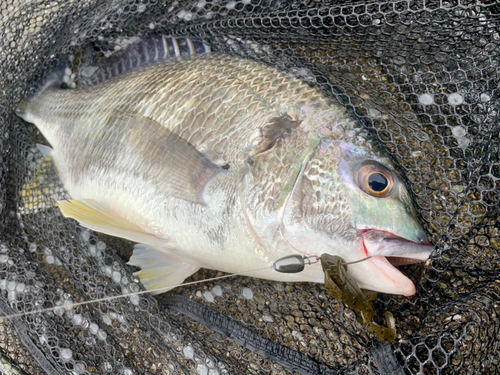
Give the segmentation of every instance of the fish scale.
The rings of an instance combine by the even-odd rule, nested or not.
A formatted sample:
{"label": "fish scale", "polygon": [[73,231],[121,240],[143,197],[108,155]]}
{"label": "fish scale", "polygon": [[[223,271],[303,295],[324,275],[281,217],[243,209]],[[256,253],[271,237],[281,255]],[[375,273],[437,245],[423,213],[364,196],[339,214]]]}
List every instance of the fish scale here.
{"label": "fish scale", "polygon": [[[425,245],[425,234],[409,208],[411,204],[402,181],[397,180],[391,195],[383,199],[367,194],[357,180],[358,170],[366,163],[397,177],[389,159],[369,143],[369,137],[346,109],[297,78],[256,62],[216,53],[157,61],[116,76],[122,65],[114,59],[106,72],[95,78],[100,83],[77,90],[61,90],[52,85],[44,87],[17,111],[26,120],[36,124],[54,150],[46,155],[52,158],[71,200],[58,202],[63,213],[91,229],[138,242],[129,263],[141,268],[138,275],[147,289],[177,285],[201,266],[234,273],[254,269],[252,276],[284,281],[325,281],[321,264],[314,264],[299,273],[279,274],[271,268],[276,260],[294,254],[317,257],[325,253],[340,256],[350,263],[367,257],[365,241],[379,241],[368,248],[375,253],[389,240],[393,245],[390,251],[349,268],[353,278],[364,288],[399,294],[414,294],[414,284],[392,266],[384,256],[394,256],[422,260],[427,259],[431,248]],[[364,236],[366,230],[393,234],[395,238]],[[151,56],[129,55],[129,62],[149,61]],[[155,50],[153,45],[144,44],[135,51],[140,54]]]}

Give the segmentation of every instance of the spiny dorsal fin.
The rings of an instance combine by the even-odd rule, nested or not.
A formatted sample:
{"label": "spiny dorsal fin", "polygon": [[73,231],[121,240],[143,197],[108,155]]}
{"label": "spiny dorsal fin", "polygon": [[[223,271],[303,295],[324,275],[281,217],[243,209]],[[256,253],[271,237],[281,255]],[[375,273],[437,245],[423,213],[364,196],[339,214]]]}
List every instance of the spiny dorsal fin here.
{"label": "spiny dorsal fin", "polygon": [[184,56],[192,56],[211,52],[210,47],[206,44],[183,37],[176,37],[166,36],[159,34],[153,34],[142,37],[138,42],[129,45],[125,49],[114,54],[107,59],[101,62],[96,65],[82,68],[79,74],[80,87],[90,87],[104,82],[139,67],[154,62]]}

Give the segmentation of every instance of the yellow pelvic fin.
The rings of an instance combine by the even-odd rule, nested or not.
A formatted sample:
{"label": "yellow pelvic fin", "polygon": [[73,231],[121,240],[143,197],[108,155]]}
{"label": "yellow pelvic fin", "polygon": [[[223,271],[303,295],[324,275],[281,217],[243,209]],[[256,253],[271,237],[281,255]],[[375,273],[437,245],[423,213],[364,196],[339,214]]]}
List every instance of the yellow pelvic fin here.
{"label": "yellow pelvic fin", "polygon": [[167,247],[172,247],[175,245],[167,239],[157,237],[147,232],[138,226],[125,219],[114,211],[108,204],[103,203],[90,199],[82,200],[69,200],[57,202],[64,216],[75,219],[83,226],[95,231],[137,242],[162,246]]}
{"label": "yellow pelvic fin", "polygon": [[140,278],[142,283],[148,291],[162,288],[162,290],[151,292],[155,294],[163,293],[182,283],[188,277],[197,271],[200,267],[190,263],[185,258],[171,252],[167,249],[156,246],[141,244],[135,245],[133,253],[128,264],[139,267],[143,270],[133,273]]}

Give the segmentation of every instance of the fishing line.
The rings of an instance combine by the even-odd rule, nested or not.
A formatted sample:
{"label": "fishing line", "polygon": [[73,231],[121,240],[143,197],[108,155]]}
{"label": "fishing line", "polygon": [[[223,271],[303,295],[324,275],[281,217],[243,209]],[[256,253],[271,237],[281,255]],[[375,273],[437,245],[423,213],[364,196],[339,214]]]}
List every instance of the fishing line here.
{"label": "fishing line", "polygon": [[146,290],[113,296],[105,297],[88,301],[78,302],[71,302],[67,300],[61,305],[48,308],[39,309],[31,311],[0,316],[0,319],[8,319],[41,313],[64,309],[69,310],[75,307],[81,306],[89,304],[108,301],[123,298],[157,292],[167,291],[178,287],[185,286],[219,280],[236,276],[240,276],[257,271],[266,270],[270,267],[265,267],[232,274],[225,275],[207,279],[178,284],[177,285],[167,286],[150,290]]}
{"label": "fishing line", "polygon": [[[178,284],[154,289],[135,292],[113,296],[105,297],[88,301],[78,302],[71,302],[67,300],[61,305],[31,311],[0,316],[0,318],[8,319],[46,312],[50,312],[63,309],[70,310],[75,307],[81,306],[94,303],[102,302],[146,294],[167,291],[179,287],[214,281],[237,276],[241,276],[258,271],[270,269],[265,267],[232,274],[225,275],[207,279]],[[301,255],[290,255],[277,260],[270,268],[281,273],[299,273],[304,269],[306,265],[311,265],[320,262],[320,256],[312,256],[308,257]],[[372,258],[372,256],[367,257],[353,262],[343,262],[342,265],[350,265],[362,262]]]}
{"label": "fishing line", "polygon": [[344,265],[350,265],[363,262],[373,257],[374,256],[368,256],[364,258],[356,261],[348,262],[344,262],[340,264]]}

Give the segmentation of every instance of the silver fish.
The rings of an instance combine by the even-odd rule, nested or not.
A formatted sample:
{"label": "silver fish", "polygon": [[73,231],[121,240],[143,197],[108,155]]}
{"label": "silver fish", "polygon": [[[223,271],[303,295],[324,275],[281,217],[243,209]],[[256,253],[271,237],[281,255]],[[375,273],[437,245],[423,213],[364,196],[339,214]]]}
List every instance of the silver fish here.
{"label": "silver fish", "polygon": [[348,262],[371,258],[349,266],[349,272],[361,288],[393,294],[413,295],[415,285],[390,263],[392,258],[398,263],[422,261],[428,258],[432,250],[418,221],[407,190],[389,159],[372,144],[369,136],[344,107],[302,81],[263,64],[218,53],[164,60],[147,64],[84,89],[62,90],[48,83],[32,98],[22,103],[18,109],[19,116],[38,127],[52,148],[41,147],[44,153],[54,161],[60,179],[73,200],[58,202],[62,212],[90,229],[138,242],[129,263],[141,268],[137,275],[149,290],[178,284],[201,267],[233,273],[248,272],[250,276],[283,281],[325,282],[321,264],[314,264],[297,273],[280,274],[271,267],[276,260],[294,254],[318,257],[325,253],[340,256]]}

